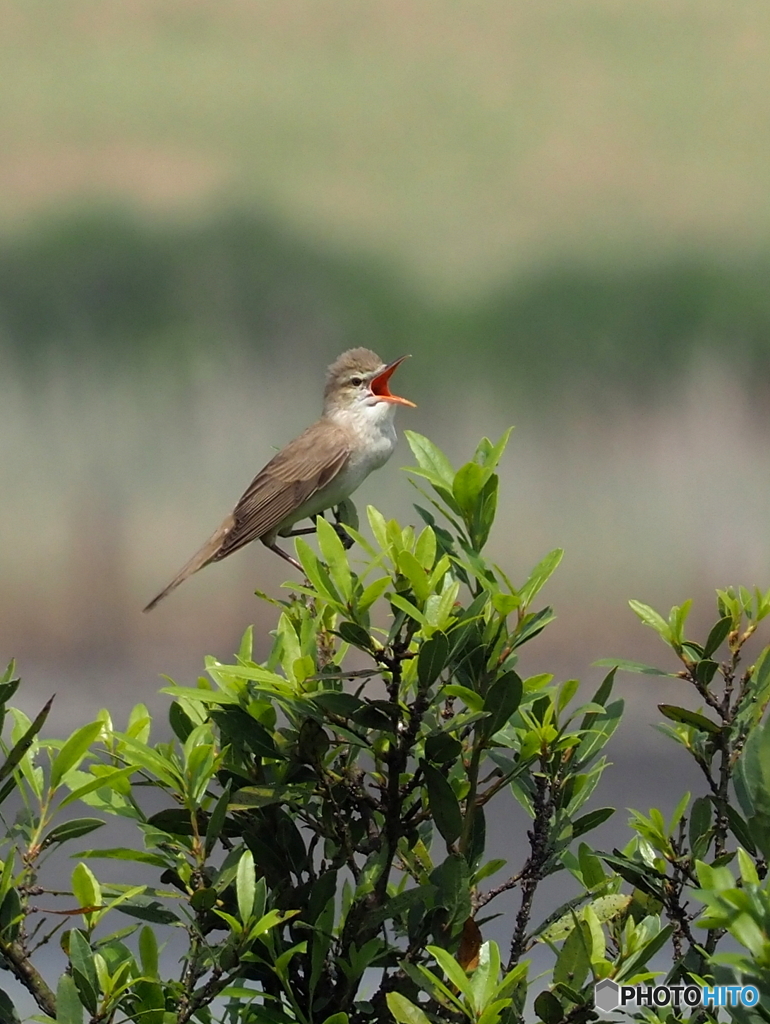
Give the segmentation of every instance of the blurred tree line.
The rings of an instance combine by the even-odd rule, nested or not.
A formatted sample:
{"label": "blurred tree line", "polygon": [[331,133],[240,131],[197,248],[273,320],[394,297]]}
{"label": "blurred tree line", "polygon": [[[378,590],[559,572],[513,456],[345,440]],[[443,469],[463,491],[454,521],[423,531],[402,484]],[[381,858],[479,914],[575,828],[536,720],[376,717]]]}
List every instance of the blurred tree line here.
{"label": "blurred tree line", "polygon": [[735,257],[687,252],[660,260],[617,261],[614,265],[550,266],[472,300],[433,302],[376,259],[333,251],[250,211],[231,210],[194,221],[148,220],[123,208],[105,207],[44,216],[0,237],[0,344],[20,366],[32,371],[52,350],[79,350],[97,363],[118,368],[146,356],[175,358],[197,346],[239,340],[258,351],[263,364],[323,343],[332,351],[360,343],[386,352],[419,351],[434,374],[478,370],[480,380],[493,376],[499,384],[563,389],[565,382],[612,383],[634,389],[654,384],[687,367],[697,351],[706,350],[755,383],[770,367],[770,255],[764,253]]}

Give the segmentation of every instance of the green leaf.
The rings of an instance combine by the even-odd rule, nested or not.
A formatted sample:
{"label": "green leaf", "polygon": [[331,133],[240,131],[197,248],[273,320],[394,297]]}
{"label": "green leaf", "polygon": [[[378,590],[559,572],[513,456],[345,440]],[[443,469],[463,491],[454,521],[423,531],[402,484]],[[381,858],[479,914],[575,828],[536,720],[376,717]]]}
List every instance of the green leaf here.
{"label": "green leaf", "polygon": [[731,830],[738,841],[752,856],[756,856],[756,847],[748,824],[740,814],[729,803],[724,806],[724,810]]}
{"label": "green leaf", "polygon": [[484,701],[481,695],[465,686],[453,683],[444,687],[441,692],[443,697],[456,697],[461,699],[469,709],[475,712],[483,712]]}
{"label": "green leaf", "polygon": [[[605,708],[611,695],[617,670],[617,666],[613,666],[610,671],[605,677],[593,697],[591,703]],[[590,711],[583,716],[580,727],[581,733],[591,729],[600,713],[595,711]]]}
{"label": "green leaf", "polygon": [[0,781],[4,780],[14,770],[30,747],[47,718],[53,703],[54,697],[51,697],[21,737],[14,745],[0,769]]}
{"label": "green leaf", "polygon": [[41,848],[45,848],[57,843],[61,843],[87,834],[106,824],[103,820],[94,818],[80,818],[64,822],[56,826],[48,832],[41,842]]}
{"label": "green leaf", "polygon": [[572,824],[572,833],[574,839],[594,829],[600,825],[615,813],[615,808],[609,807],[604,807],[595,809],[574,820]]}
{"label": "green leaf", "polygon": [[387,524],[385,519],[378,509],[370,505],[367,508],[367,516],[372,532],[377,543],[382,551],[388,551],[390,547],[387,535]]}
{"label": "green leaf", "polygon": [[452,990],[438,976],[422,964],[415,965],[405,960],[400,965],[407,975],[421,990],[425,991],[440,1004],[448,1007],[453,1010],[463,1011],[463,1006]]}
{"label": "green leaf", "polygon": [[527,581],[519,592],[519,597],[524,608],[528,606],[539,592],[559,565],[563,557],[563,549],[557,548],[548,553],[533,569]]}
{"label": "green leaf", "polygon": [[202,888],[194,891],[190,897],[189,901],[192,908],[198,913],[210,910],[214,907],[217,901],[218,895],[216,890],[212,888]]}
{"label": "green leaf", "polygon": [[120,904],[116,909],[129,916],[152,923],[167,925],[179,925],[180,921],[177,915],[163,907],[157,900],[151,900],[133,899]]}
{"label": "green leaf", "polygon": [[132,708],[129,717],[126,730],[126,734],[137,742],[144,744],[148,743],[151,727],[151,718],[147,708],[144,704],[140,703]]}
{"label": "green leaf", "polygon": [[703,649],[703,658],[710,658],[722,644],[726,639],[732,628],[732,617],[722,617],[711,630],[709,634]]}
{"label": "green leaf", "polygon": [[168,868],[168,861],[158,855],[145,851],[122,848],[110,848],[106,849],[81,851],[73,856],[91,859],[113,859],[130,861],[147,864],[161,868]]}
{"label": "green leaf", "polygon": [[343,602],[333,583],[328,571],[311,548],[302,538],[298,537],[295,542],[296,551],[306,577],[318,594],[334,607],[342,611],[343,607]]}
{"label": "green leaf", "polygon": [[497,998],[508,998],[512,997],[514,990],[520,986],[525,979],[529,969],[530,961],[526,960],[519,963],[509,972],[504,977],[497,989],[495,994]]}
{"label": "green leaf", "polygon": [[592,663],[596,666],[603,667],[613,667],[622,671],[649,675],[675,678],[677,674],[667,672],[663,670],[637,662],[624,659],[612,658],[603,658]]}
{"label": "green leaf", "polygon": [[[132,1007],[132,1014],[135,1020],[144,1024],[164,1024],[164,1020],[169,1023],[171,1015],[166,1016],[165,1007],[165,995],[163,987],[160,982],[143,978],[137,978],[132,981],[131,986],[137,1000]],[[199,1012],[198,1020],[204,1019],[203,1013]]]}
{"label": "green leaf", "polygon": [[151,775],[164,782],[174,791],[183,788],[183,784],[176,767],[170,760],[140,741],[136,740],[124,733],[114,732],[114,736],[120,743],[124,757],[133,764],[144,769]]}
{"label": "green leaf", "polygon": [[501,436],[499,440],[494,444],[485,436],[479,444],[474,455],[474,461],[481,465],[490,469],[494,469],[498,466],[499,461],[507,446],[511,434],[514,428],[510,426]]}
{"label": "green leaf", "polygon": [[462,466],[455,476],[452,486],[452,492],[456,502],[460,509],[466,522],[473,519],[482,489],[489,478],[491,472],[486,470],[473,461]]}
{"label": "green leaf", "polygon": [[430,1020],[423,1011],[400,993],[391,991],[386,993],[386,999],[388,1007],[398,1024],[430,1024]]}
{"label": "green leaf", "polygon": [[228,779],[227,785],[218,800],[210,816],[206,827],[205,842],[205,852],[207,856],[211,853],[222,834],[228,808],[231,792],[232,780]]}
{"label": "green leaf", "polygon": [[[715,661],[708,659],[697,660],[696,669],[696,678],[701,685],[707,687],[709,686],[718,668],[718,664]],[[686,652],[688,648],[684,647],[682,651]]]}
{"label": "green leaf", "polygon": [[350,527],[353,531],[357,531],[359,527],[359,517],[357,509],[352,499],[348,497],[342,500],[334,509],[335,520],[338,525],[345,528]]}
{"label": "green leaf", "polygon": [[752,681],[754,690],[754,694],[758,702],[763,702],[765,698],[765,691],[770,680],[770,647],[766,647],[761,653],[755,664]]}
{"label": "green leaf", "polygon": [[195,727],[193,721],[178,701],[174,701],[170,704],[168,714],[170,726],[180,742],[184,743]]}
{"label": "green leaf", "polygon": [[686,811],[691,798],[691,793],[687,790],[683,795],[672,814],[668,827],[668,835],[675,835],[680,822]]}
{"label": "green leaf", "polygon": [[11,793],[17,792],[17,783],[15,778],[10,777],[0,789],[0,803],[1,805]]}
{"label": "green leaf", "polygon": [[631,903],[634,897],[629,894],[612,894],[599,897],[590,904],[593,911],[600,923],[605,923],[624,913]]}
{"label": "green leaf", "polygon": [[223,742],[231,742],[235,740],[246,745],[255,754],[260,757],[277,760],[285,759],[285,755],[278,750],[272,735],[268,729],[254,717],[248,714],[239,707],[229,707],[211,711],[210,715],[219,728],[223,735]]}
{"label": "green leaf", "polygon": [[452,853],[430,873],[429,880],[436,888],[435,905],[446,909],[448,917],[446,927],[449,932],[457,931],[471,914],[469,868],[464,856]]}
{"label": "green leaf", "polygon": [[462,994],[467,997],[470,992],[470,983],[467,975],[455,958],[446,950],[436,946],[430,945],[425,948],[435,959],[443,971],[448,981]]}
{"label": "green leaf", "polygon": [[296,749],[296,755],[299,761],[305,764],[318,764],[329,749],[330,740],[328,735],[318,721],[310,716],[303,721],[299,731]]}
{"label": "green leaf", "polygon": [[190,811],[179,807],[171,807],[155,813],[147,819],[147,823],[159,831],[174,835],[189,836],[194,834]]}
{"label": "green leaf", "polygon": [[712,808],[711,801],[704,797],[698,797],[693,802],[689,823],[689,842],[694,858],[701,859],[706,854],[709,844],[709,834],[712,823]]}
{"label": "green leaf", "polygon": [[290,910],[286,911],[277,909],[273,909],[264,914],[251,928],[248,933],[249,941],[252,941],[260,936],[284,923],[299,914],[300,910]]}
{"label": "green leaf", "polygon": [[375,645],[367,629],[353,622],[347,621],[343,621],[338,627],[337,631],[343,641],[363,651],[370,652],[374,650]]}
{"label": "green leaf", "polygon": [[20,684],[20,678],[12,678],[15,667],[15,663],[12,661],[0,679],[0,705],[5,705],[13,696],[16,692]]}
{"label": "green leaf", "polygon": [[738,848],[737,853],[740,873],[742,881],[746,884],[753,885],[759,885],[760,881],[756,866],[754,862],[744,849]]}
{"label": "green leaf", "polygon": [[155,934],[152,929],[145,925],[139,932],[138,943],[139,954],[142,967],[142,972],[145,976],[156,979],[159,975],[159,955],[157,941]]}
{"label": "green leaf", "polygon": [[17,889],[11,887],[6,893],[0,905],[0,934],[5,942],[12,942],[16,939],[25,916]]}
{"label": "green leaf", "polygon": [[83,1007],[73,978],[67,974],[63,974],[59,979],[56,997],[56,1024],[83,1024]]}
{"label": "green leaf", "polygon": [[659,899],[663,891],[663,883],[667,881],[666,876],[649,865],[630,859],[616,850],[613,854],[607,854],[597,851],[598,855],[624,879],[654,898]]}
{"label": "green leaf", "polygon": [[82,863],[78,863],[72,873],[72,889],[79,906],[83,908],[101,906],[102,902],[101,888],[96,878],[88,867]]}
{"label": "green leaf", "polygon": [[656,935],[643,945],[641,949],[626,961],[615,978],[619,983],[636,973],[647,964],[656,953],[666,945],[673,931],[673,925],[667,925]]}
{"label": "green leaf", "polygon": [[365,706],[365,702],[351,693],[335,691],[323,691],[313,694],[313,703],[324,711],[343,718],[349,718]]}
{"label": "green leaf", "polygon": [[458,757],[462,750],[462,744],[454,737],[445,732],[438,732],[428,736],[425,742],[425,755],[427,759],[438,764],[444,764]]}
{"label": "green leaf", "polygon": [[489,689],[484,701],[483,710],[489,714],[489,718],[483,723],[482,728],[486,736],[490,738],[505,726],[518,708],[523,694],[523,684],[521,679],[515,671],[509,671],[497,679]]}
{"label": "green leaf", "polygon": [[314,924],[311,951],[311,974],[309,986],[311,994],[315,991],[325,967],[329,950],[331,946],[335,911],[335,905],[333,897],[327,903],[318,916]]}
{"label": "green leaf", "polygon": [[692,600],[688,599],[682,606],[674,606],[670,611],[668,623],[672,641],[678,644],[684,643],[684,625],[692,605]]}
{"label": "green leaf", "polygon": [[591,935],[587,922],[579,921],[567,937],[560,952],[553,970],[553,983],[564,983],[579,990],[582,986],[590,969]]}
{"label": "green leaf", "polygon": [[414,555],[420,565],[424,570],[429,571],[435,563],[437,547],[436,536],[434,529],[427,524],[420,534],[415,543]]}
{"label": "green leaf", "polygon": [[512,611],[520,607],[521,603],[520,598],[516,595],[501,592],[492,595],[491,599],[493,607],[502,617],[506,617]]}
{"label": "green leaf", "polygon": [[53,789],[57,788],[63,776],[71,769],[79,764],[94,741],[102,731],[105,723],[97,720],[82,727],[72,734],[60,750],[54,759],[51,768],[51,785]]}
{"label": "green leaf", "polygon": [[88,1009],[91,1014],[95,1014],[97,1009],[97,996],[99,988],[93,953],[90,945],[79,929],[74,928],[69,933],[69,957],[73,970],[74,979],[82,1001]]}
{"label": "green leaf", "polygon": [[561,1024],[564,1017],[564,1012],[558,999],[550,991],[543,991],[536,998],[534,1004],[534,1009],[538,1017],[546,1024]]}
{"label": "green leaf", "polygon": [[128,767],[107,772],[94,778],[89,782],[75,789],[62,800],[59,807],[61,809],[91,793],[103,789],[114,789],[117,782],[128,777],[137,770],[133,765]]}
{"label": "green leaf", "polygon": [[[473,971],[470,980],[473,1006],[479,1011],[485,1010],[488,1014],[496,992],[501,966],[500,952],[497,943],[489,940],[481,944],[478,954],[478,965]],[[479,1020],[488,1024],[488,1018],[483,1013]],[[497,1020],[497,1014],[492,1019]]]}
{"label": "green leaf", "polygon": [[393,606],[406,613],[408,617],[416,621],[423,627],[429,626],[425,616],[417,607],[402,596],[398,594],[392,594],[388,597]]}
{"label": "green leaf", "polygon": [[409,582],[415,597],[420,603],[424,603],[430,595],[430,589],[428,575],[414,555],[408,550],[399,551],[397,565],[400,572]]}
{"label": "green leaf", "polygon": [[15,857],[15,850],[12,848],[8,850],[6,859],[2,867],[2,873],[0,876],[0,905],[12,886],[14,877]]}
{"label": "green leaf", "polygon": [[506,865],[507,861],[501,858],[493,858],[477,870],[473,876],[473,884],[477,886],[479,882],[492,875]]}
{"label": "green leaf", "polygon": [[245,927],[253,911],[256,883],[256,879],[253,855],[247,847],[242,855],[238,865],[236,880],[236,893],[240,917]]}
{"label": "green leaf", "polygon": [[21,1024],[21,1020],[13,1003],[6,993],[0,988],[0,1024]]}
{"label": "green leaf", "polygon": [[275,785],[255,786],[244,787],[235,791],[231,798],[230,805],[230,810],[248,810],[252,808],[267,806],[271,804],[284,802],[291,787],[284,785],[279,784]]}
{"label": "green leaf", "polygon": [[330,575],[339,592],[345,600],[349,601],[352,595],[352,579],[345,549],[335,529],[321,514],[316,519],[316,525],[318,544],[324,559],[327,564]]}
{"label": "green leaf", "polygon": [[702,715],[680,707],[661,703],[658,707],[661,713],[670,720],[691,726],[701,732],[705,732],[711,735],[718,735],[722,728],[716,723]]}
{"label": "green leaf", "polygon": [[606,876],[601,864],[600,860],[586,843],[580,843],[578,851],[578,862],[583,883],[586,889],[592,889],[601,884],[605,881]]}
{"label": "green leaf", "polygon": [[536,613],[525,615],[518,627],[516,631],[515,637],[511,645],[512,648],[517,648],[532,639],[542,631],[547,625],[555,619],[552,607],[548,606]]}
{"label": "green leaf", "polygon": [[385,576],[375,580],[366,587],[356,602],[356,608],[359,614],[363,614],[381,597],[391,584],[391,580],[389,576]]}
{"label": "green leaf", "polygon": [[455,474],[451,464],[443,452],[439,449],[427,438],[415,432],[405,430],[404,435],[420,468],[431,472],[451,490]]}
{"label": "green leaf", "polygon": [[575,679],[569,679],[564,682],[559,689],[557,700],[557,710],[559,714],[568,706],[577,692],[580,685],[579,680]]}
{"label": "green leaf", "polygon": [[436,681],[448,662],[450,649],[449,641],[446,635],[440,631],[436,631],[430,638],[422,643],[418,656],[417,670],[420,689],[425,691]]}
{"label": "green leaf", "polygon": [[635,600],[631,600],[627,603],[644,624],[655,630],[664,641],[670,644],[673,638],[670,626],[662,616],[649,606]]}
{"label": "green leaf", "polygon": [[429,805],[436,827],[446,842],[448,846],[454,843],[460,835],[462,830],[462,816],[459,804],[450,784],[440,770],[423,760],[421,765],[427,788]]}

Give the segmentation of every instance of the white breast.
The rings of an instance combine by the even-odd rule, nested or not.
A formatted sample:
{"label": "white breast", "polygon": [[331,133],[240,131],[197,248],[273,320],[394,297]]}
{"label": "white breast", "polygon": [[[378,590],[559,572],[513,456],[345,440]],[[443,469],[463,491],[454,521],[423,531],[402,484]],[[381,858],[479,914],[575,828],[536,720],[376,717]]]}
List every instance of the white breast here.
{"label": "white breast", "polygon": [[352,431],[359,440],[345,466],[327,486],[315,494],[292,515],[290,522],[285,521],[282,525],[282,531],[288,531],[292,525],[302,519],[315,516],[325,510],[336,506],[355,491],[372,471],[383,466],[393,453],[397,440],[394,424],[395,405],[378,401],[376,404],[345,410],[341,425]]}
{"label": "white breast", "polygon": [[345,425],[360,439],[358,450],[351,455],[349,466],[352,471],[354,466],[362,473],[359,483],[373,470],[381,467],[389,459],[395,448],[397,437],[394,425],[395,405],[384,402],[378,402],[373,405],[366,405],[346,411]]}

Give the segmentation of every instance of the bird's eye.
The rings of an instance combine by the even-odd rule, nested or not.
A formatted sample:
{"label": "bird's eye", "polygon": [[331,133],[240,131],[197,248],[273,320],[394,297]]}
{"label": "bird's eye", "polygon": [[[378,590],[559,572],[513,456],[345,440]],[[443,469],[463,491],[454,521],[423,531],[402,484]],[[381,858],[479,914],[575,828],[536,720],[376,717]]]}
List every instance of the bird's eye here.
{"label": "bird's eye", "polygon": [[360,387],[363,382],[362,378],[358,376],[353,376],[350,381],[351,385],[355,387]]}

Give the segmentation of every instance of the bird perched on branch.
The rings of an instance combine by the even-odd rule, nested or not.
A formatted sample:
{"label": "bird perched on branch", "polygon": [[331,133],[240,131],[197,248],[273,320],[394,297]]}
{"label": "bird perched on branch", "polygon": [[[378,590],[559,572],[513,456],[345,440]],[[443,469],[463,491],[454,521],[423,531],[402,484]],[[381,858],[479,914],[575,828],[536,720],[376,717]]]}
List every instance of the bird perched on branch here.
{"label": "bird perched on branch", "polygon": [[328,369],[321,418],[275,455],[253,480],[231,513],[203,546],[143,611],[148,612],[191,575],[210,563],[221,560],[250,542],[257,539],[298,569],[302,568],[295,558],[278,546],[276,539],[311,532],[315,527],[293,531],[292,526],[306,518],[313,519],[327,509],[338,506],[353,493],[368,475],[387,461],[396,446],[396,435],[393,421],[396,405],[415,406],[411,401],[392,394],[389,389],[390,377],[406,356],[386,365],[373,351],[359,347],[344,352]]}

